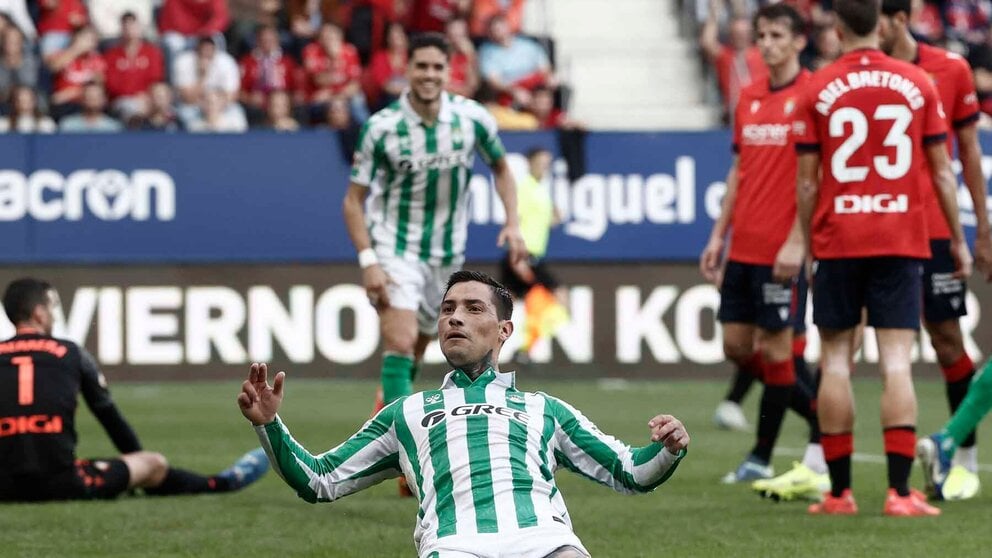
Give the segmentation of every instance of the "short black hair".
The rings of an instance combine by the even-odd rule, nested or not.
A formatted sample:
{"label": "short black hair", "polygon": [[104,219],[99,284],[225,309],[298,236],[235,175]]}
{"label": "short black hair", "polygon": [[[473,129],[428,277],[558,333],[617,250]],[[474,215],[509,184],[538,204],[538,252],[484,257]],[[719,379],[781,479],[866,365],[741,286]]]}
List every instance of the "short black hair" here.
{"label": "short black hair", "polygon": [[871,34],[877,26],[880,13],[880,0],[834,0],[834,11],[841,23],[854,34],[860,37],[865,37]]}
{"label": "short black hair", "polygon": [[804,35],[806,24],[801,15],[793,6],[783,2],[775,4],[768,4],[758,10],[753,19],[753,25],[756,30],[759,19],[764,19],[768,21],[776,21],[780,19],[787,19],[789,29],[793,36],[797,36]]}
{"label": "short black hair", "polygon": [[543,153],[551,154],[550,149],[540,146],[536,146],[529,148],[525,155],[528,161],[533,160],[537,156]]}
{"label": "short black hair", "polygon": [[482,272],[469,270],[460,270],[452,274],[449,278],[442,300],[444,299],[452,287],[457,284],[467,282],[479,282],[489,286],[492,294],[492,299],[497,311],[497,315],[500,320],[508,320],[512,318],[513,303],[511,295],[507,288],[490,276]]}
{"label": "short black hair", "polygon": [[129,10],[122,13],[120,20],[123,24],[123,22],[132,20],[135,21],[138,19],[135,12]]}
{"label": "short black hair", "polygon": [[450,43],[442,33],[436,32],[423,32],[413,36],[408,45],[408,58],[412,60],[415,51],[424,48],[433,47],[439,49],[444,55],[446,59],[450,59],[451,53],[451,48]]}
{"label": "short black hair", "polygon": [[46,281],[30,277],[15,279],[6,288],[2,300],[5,312],[9,320],[15,325],[30,319],[36,307],[48,303],[48,293],[53,287]]}
{"label": "short black hair", "polygon": [[912,11],[912,0],[882,0],[881,9],[881,13],[889,16],[893,16],[900,12],[904,12],[908,17]]}

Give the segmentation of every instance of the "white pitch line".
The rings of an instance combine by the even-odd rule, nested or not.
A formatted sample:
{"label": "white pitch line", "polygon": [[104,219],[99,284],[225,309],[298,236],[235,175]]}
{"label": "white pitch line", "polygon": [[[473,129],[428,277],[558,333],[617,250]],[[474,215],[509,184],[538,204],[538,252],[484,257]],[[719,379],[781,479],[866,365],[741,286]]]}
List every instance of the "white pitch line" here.
{"label": "white pitch line", "polygon": [[[857,462],[877,464],[883,465],[887,463],[885,456],[855,452],[852,457],[853,461]],[[775,453],[786,456],[795,457],[802,457],[805,453],[805,449],[801,449],[784,447],[775,447]],[[992,472],[992,465],[988,464],[979,464],[978,469],[984,472]]]}

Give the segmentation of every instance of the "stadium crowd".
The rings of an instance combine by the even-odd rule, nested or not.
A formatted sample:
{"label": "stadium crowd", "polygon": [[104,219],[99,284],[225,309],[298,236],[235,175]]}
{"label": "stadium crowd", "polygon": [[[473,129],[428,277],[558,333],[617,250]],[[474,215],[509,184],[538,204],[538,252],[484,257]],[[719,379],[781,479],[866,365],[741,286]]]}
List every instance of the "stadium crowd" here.
{"label": "stadium crowd", "polygon": [[[735,105],[739,92],[750,83],[768,74],[753,40],[752,18],[760,6],[782,2],[792,5],[803,15],[807,25],[808,45],[801,57],[802,64],[810,70],[817,70],[841,56],[840,42],[835,31],[831,0],[688,0],[685,7],[694,9],[695,20],[698,26],[700,48],[718,87],[725,114]],[[913,0],[914,9],[911,30],[917,40],[947,49],[966,57],[973,71],[984,121],[991,121],[987,116],[992,115],[992,0]]]}
{"label": "stadium crowd", "polygon": [[393,102],[406,87],[407,37],[421,31],[444,31],[452,46],[450,92],[478,99],[494,113],[502,129],[541,129],[567,125],[549,52],[551,41],[520,34],[526,0],[0,0],[0,132],[108,132],[142,130],[237,133],[252,129],[292,131],[304,128],[330,128],[353,138],[369,114]]}

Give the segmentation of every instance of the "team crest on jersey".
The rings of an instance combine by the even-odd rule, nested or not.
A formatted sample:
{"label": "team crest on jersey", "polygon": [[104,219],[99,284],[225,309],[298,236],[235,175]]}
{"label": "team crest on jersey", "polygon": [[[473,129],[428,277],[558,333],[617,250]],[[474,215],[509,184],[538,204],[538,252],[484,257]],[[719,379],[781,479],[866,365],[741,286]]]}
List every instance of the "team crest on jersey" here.
{"label": "team crest on jersey", "polygon": [[441,394],[437,393],[429,395],[425,399],[425,403],[429,404],[433,404],[437,403],[442,400],[440,399],[442,398]]}
{"label": "team crest on jersey", "polygon": [[464,136],[460,128],[453,128],[451,131],[451,140],[453,144],[459,144],[464,142]]}
{"label": "team crest on jersey", "polygon": [[795,109],[796,103],[794,98],[790,98],[786,100],[784,107],[784,114],[788,116],[792,114]]}
{"label": "team crest on jersey", "polygon": [[411,140],[409,136],[400,136],[398,139],[398,146],[401,151],[410,151],[412,144]]}
{"label": "team crest on jersey", "polygon": [[751,114],[754,114],[759,110],[761,102],[757,100],[753,100],[750,106],[750,110]]}

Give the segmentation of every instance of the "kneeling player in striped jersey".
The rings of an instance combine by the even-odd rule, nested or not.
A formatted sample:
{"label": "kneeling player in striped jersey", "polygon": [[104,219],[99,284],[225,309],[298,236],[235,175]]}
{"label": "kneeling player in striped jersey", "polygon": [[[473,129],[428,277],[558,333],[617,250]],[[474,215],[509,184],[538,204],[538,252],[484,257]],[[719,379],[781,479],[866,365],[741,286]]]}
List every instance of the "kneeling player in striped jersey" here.
{"label": "kneeling player in striped jersey", "polygon": [[419,508],[414,537],[420,557],[493,557],[511,548],[517,557],[581,557],[589,555],[573,531],[570,518],[553,476],[562,466],[626,494],[651,492],[670,477],[685,454],[690,438],[680,420],[664,413],[649,420],[651,442],[635,448],[603,433],[574,407],[548,394],[517,391],[513,373],[498,372],[499,350],[512,332],[510,292],[492,278],[478,272],[458,271],[449,278],[437,324],[442,351],[452,368],[439,389],[402,397],[388,405],[351,438],[327,452],[315,457],[294,440],[277,415],[283,396],[285,373],[280,371],[268,385],[266,364],[254,364],[237,400],[243,414],[253,424],[275,470],[307,502],[329,502],[402,474],[418,496]]}

